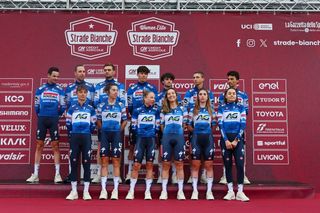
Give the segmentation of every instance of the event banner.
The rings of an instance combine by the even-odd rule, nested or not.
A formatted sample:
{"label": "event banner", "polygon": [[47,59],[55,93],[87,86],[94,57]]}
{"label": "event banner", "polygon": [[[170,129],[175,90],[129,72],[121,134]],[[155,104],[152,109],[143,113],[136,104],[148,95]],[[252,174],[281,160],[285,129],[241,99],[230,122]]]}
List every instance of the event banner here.
{"label": "event banner", "polygon": [[[86,80],[96,85],[105,79],[103,65],[110,62],[116,66],[116,79],[124,84],[126,88],[137,82],[137,68],[141,65],[147,65],[151,71],[147,80],[161,91],[163,87],[160,80],[161,75],[167,72],[173,73],[176,77],[173,86],[183,99],[186,92],[194,87],[193,72],[202,71],[205,79],[204,86],[214,93],[216,112],[219,97],[229,86],[227,80],[227,72],[234,69],[240,73],[238,89],[247,93],[249,100],[249,110],[245,132],[246,150],[246,173],[251,181],[292,181],[309,182],[320,188],[320,171],[317,170],[308,175],[303,175],[317,161],[314,151],[320,148],[318,141],[319,117],[317,113],[320,102],[316,92],[320,91],[317,75],[320,63],[320,23],[319,14],[292,14],[278,13],[274,14],[262,13],[258,14],[220,13],[163,13],[159,14],[126,12],[122,13],[77,12],[73,13],[63,12],[22,12],[5,12],[0,14],[0,22],[2,29],[0,45],[1,49],[2,67],[0,78],[0,168],[5,168],[9,163],[11,170],[0,176],[0,180],[26,179],[33,169],[36,140],[37,118],[34,108],[34,94],[37,88],[47,81],[47,71],[50,66],[57,66],[60,70],[59,85],[65,88],[74,81],[74,67],[79,64],[83,64],[86,70]],[[46,138],[41,160],[40,180],[52,179],[54,167],[50,140]],[[69,146],[64,115],[59,122],[62,175],[68,174]],[[220,129],[215,125],[213,132],[215,145],[214,162],[216,180],[221,175],[223,166],[220,147]],[[123,167],[122,176],[127,172],[128,130],[124,134]],[[96,172],[96,154],[99,153],[96,131],[93,136],[92,174]],[[190,156],[188,132],[185,132],[187,152],[185,163],[188,172]],[[155,178],[159,174],[155,168]],[[142,178],[145,171],[141,171]]]}

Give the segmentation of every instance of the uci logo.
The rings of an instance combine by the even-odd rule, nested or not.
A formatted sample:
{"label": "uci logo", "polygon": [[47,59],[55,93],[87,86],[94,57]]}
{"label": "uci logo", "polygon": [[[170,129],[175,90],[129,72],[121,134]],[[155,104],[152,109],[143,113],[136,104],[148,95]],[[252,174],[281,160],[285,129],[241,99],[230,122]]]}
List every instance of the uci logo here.
{"label": "uci logo", "polygon": [[77,119],[87,119],[88,115],[86,113],[82,114],[80,113],[74,118]]}
{"label": "uci logo", "polygon": [[106,118],[116,118],[117,117],[117,113],[107,113],[105,117]]}
{"label": "uci logo", "polygon": [[209,115],[199,115],[196,120],[209,120]]}
{"label": "uci logo", "polygon": [[170,116],[168,119],[168,121],[180,121],[180,116]]}
{"label": "uci logo", "polygon": [[153,121],[153,116],[145,116],[140,120],[143,122],[149,122]]}
{"label": "uci logo", "polygon": [[226,117],[226,119],[237,119],[238,117],[238,113],[229,113]]}

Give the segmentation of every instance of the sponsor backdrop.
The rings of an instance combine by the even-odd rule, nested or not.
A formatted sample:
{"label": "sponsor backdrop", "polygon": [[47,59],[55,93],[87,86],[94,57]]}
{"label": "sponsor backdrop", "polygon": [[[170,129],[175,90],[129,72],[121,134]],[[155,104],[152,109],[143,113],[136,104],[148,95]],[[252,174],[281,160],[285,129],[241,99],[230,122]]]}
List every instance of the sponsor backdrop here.
{"label": "sponsor backdrop", "polygon": [[[0,167],[3,171],[0,180],[23,180],[29,176],[33,169],[35,142],[36,118],[33,107],[35,89],[45,82],[48,67],[57,65],[60,69],[60,83],[64,87],[73,80],[73,69],[76,64],[84,64],[91,82],[96,83],[104,79],[102,67],[105,62],[113,62],[117,68],[117,78],[127,86],[136,81],[136,68],[140,65],[147,65],[151,68],[150,81],[161,89],[159,76],[165,72],[173,72],[177,78],[174,86],[183,96],[186,90],[193,87],[192,75],[193,71],[202,70],[206,75],[205,85],[214,92],[216,99],[227,87],[226,80],[226,72],[230,70],[238,70],[241,74],[240,88],[246,91],[249,96],[250,109],[246,134],[247,142],[247,174],[250,180],[259,182],[263,181],[276,182],[298,181],[312,184],[320,191],[320,171],[317,164],[317,151],[320,147],[318,140],[319,124],[318,107],[320,103],[317,92],[320,91],[317,75],[319,67],[320,43],[320,23],[319,14],[226,14],[215,13],[211,14],[191,14],[181,13],[177,14],[95,13],[58,13],[6,12],[1,14],[0,23],[2,27],[1,41],[0,108]],[[40,180],[52,179],[54,171],[50,142],[46,141],[40,172]],[[67,174],[68,146],[66,135],[65,119],[60,120],[62,164],[62,174]],[[219,144],[219,132],[217,128],[214,133],[216,146],[215,173],[216,179],[220,178],[222,168]]]}

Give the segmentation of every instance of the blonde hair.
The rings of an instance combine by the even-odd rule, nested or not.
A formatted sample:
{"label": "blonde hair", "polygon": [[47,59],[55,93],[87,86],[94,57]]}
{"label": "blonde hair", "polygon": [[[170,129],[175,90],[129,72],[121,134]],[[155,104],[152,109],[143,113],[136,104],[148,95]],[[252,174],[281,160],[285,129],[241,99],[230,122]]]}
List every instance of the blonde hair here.
{"label": "blonde hair", "polygon": [[151,93],[155,94],[153,93],[155,92],[147,90],[143,90],[143,103],[145,103],[145,98]]}

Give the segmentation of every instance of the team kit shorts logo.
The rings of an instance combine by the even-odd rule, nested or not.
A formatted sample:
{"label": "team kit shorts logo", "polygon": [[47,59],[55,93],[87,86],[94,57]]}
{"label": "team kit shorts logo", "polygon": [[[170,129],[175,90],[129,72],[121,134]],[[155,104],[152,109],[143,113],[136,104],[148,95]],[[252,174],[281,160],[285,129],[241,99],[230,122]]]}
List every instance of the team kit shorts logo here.
{"label": "team kit shorts logo", "polygon": [[147,59],[151,60],[155,60],[171,56],[173,55],[173,48],[178,44],[179,34],[180,34],[178,30],[175,30],[175,23],[154,17],[149,18],[138,21],[132,23],[132,29],[126,32],[127,34],[129,45],[133,47],[133,55]]}
{"label": "team kit shorts logo", "polygon": [[70,22],[70,29],[65,31],[65,35],[67,44],[71,49],[71,55],[86,59],[91,60],[107,56],[111,54],[111,47],[114,46],[116,41],[118,32],[113,28],[113,23],[105,20],[93,17],[90,17],[82,19],[76,21]]}

